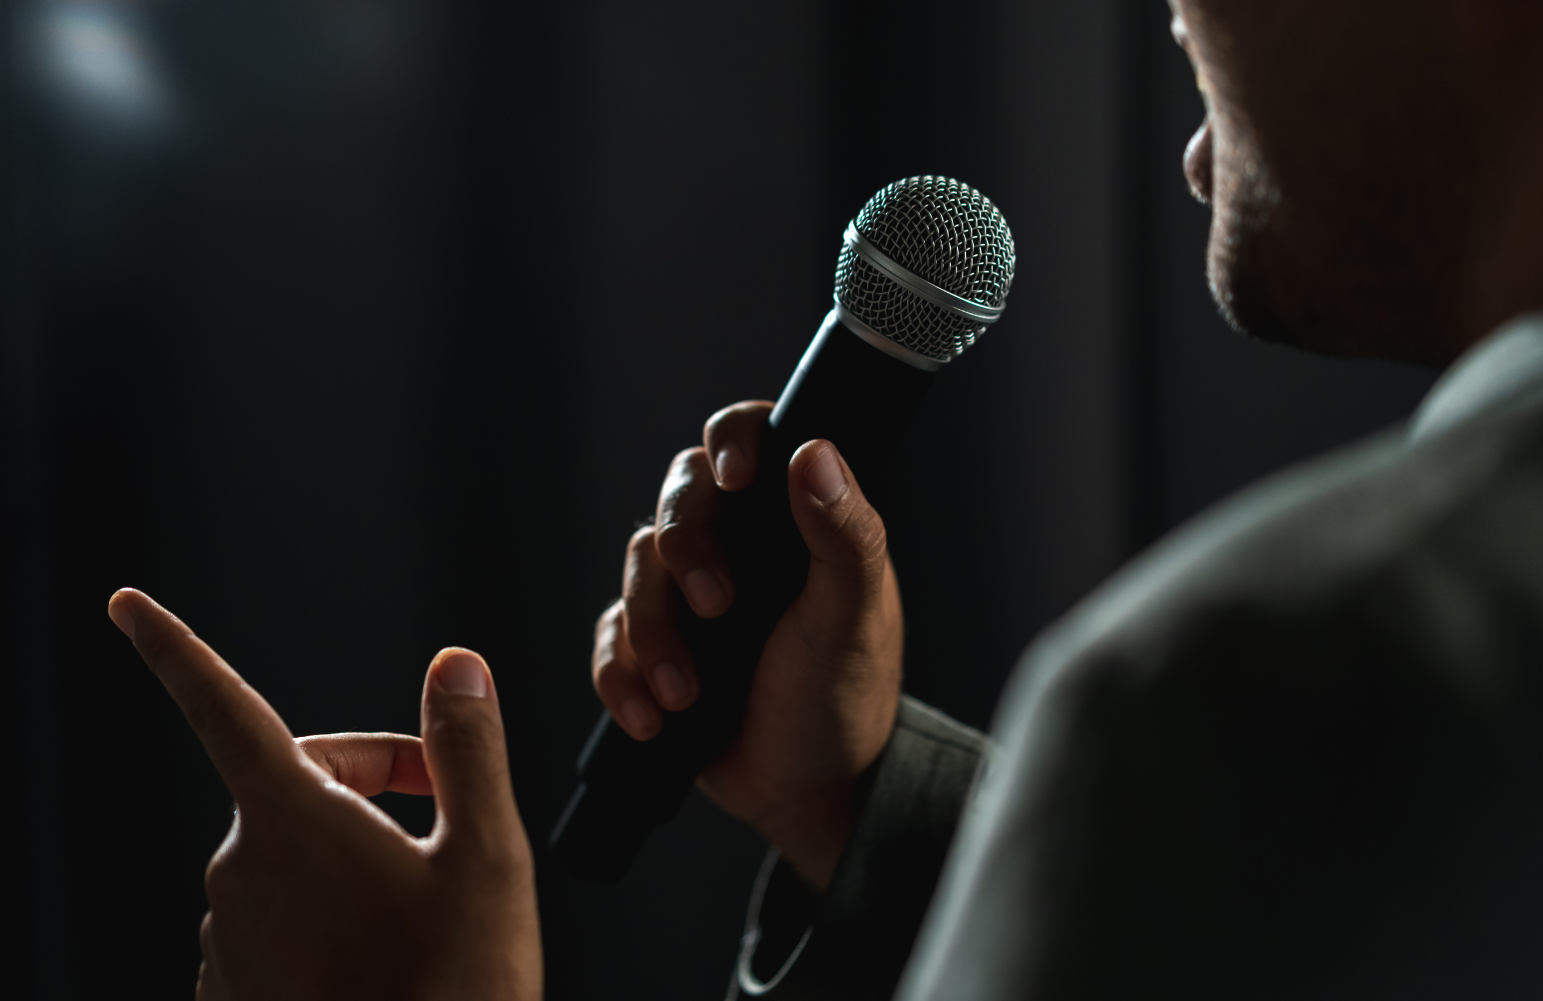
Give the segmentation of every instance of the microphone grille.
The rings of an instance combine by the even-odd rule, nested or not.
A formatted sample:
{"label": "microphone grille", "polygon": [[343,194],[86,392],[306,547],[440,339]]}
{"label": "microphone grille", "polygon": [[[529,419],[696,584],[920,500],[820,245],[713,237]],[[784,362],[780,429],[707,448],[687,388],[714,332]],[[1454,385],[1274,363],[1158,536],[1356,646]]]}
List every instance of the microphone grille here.
{"label": "microphone grille", "polygon": [[[852,224],[873,247],[915,276],[982,307],[1003,307],[1016,269],[1013,237],[999,209],[976,189],[951,178],[923,175],[894,182],[873,195]],[[896,343],[933,360],[947,362],[964,351],[984,333],[988,323],[958,313],[921,296],[882,273],[847,242],[837,259],[836,300],[865,324]]]}

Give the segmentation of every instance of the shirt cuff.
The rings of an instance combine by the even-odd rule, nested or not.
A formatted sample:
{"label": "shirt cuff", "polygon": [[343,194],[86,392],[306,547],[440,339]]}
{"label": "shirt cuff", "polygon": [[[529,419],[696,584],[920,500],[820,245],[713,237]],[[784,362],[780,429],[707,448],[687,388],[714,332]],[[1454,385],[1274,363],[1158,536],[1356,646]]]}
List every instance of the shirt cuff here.
{"label": "shirt cuff", "polygon": [[890,741],[858,786],[862,804],[857,826],[824,896],[816,895],[772,849],[755,883],[730,998],[749,997],[788,1001],[887,999],[892,996],[935,888],[949,845],[991,743],[984,735],[907,696],[902,696]]}

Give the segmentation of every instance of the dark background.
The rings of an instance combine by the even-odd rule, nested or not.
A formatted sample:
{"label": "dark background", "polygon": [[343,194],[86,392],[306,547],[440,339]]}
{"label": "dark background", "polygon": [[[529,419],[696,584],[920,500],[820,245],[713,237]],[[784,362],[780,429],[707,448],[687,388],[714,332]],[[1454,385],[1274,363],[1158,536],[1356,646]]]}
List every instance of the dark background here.
{"label": "dark background", "polygon": [[[1432,378],[1422,370],[1330,361],[1244,341],[1217,320],[1202,279],[1207,212],[1187,198],[1178,158],[1202,111],[1160,0],[710,3],[705,0],[12,0],[6,21],[0,344],[0,549],[9,772],[3,900],[21,926],[4,940],[0,992],[17,997],[187,996],[197,967],[202,867],[226,828],[231,802],[178,712],[104,614],[115,587],[140,586],[182,616],[269,698],[296,733],[415,728],[421,674],[436,649],[455,642],[484,652],[500,683],[520,806],[539,843],[571,786],[571,761],[598,708],[586,680],[591,623],[618,588],[622,547],[675,450],[693,444],[708,413],[739,398],[775,395],[828,306],[840,229],[877,187],[910,173],[951,173],[989,193],[1015,228],[1020,267],[1007,318],[942,378],[910,441],[905,502],[886,514],[909,610],[908,688],[965,721],[984,726],[1013,658],[1035,632],[1151,538],[1249,480],[1406,415]],[[618,889],[578,885],[539,859],[550,998],[717,998],[723,993],[761,843],[696,798]],[[404,800],[391,807],[421,830],[431,811]]]}

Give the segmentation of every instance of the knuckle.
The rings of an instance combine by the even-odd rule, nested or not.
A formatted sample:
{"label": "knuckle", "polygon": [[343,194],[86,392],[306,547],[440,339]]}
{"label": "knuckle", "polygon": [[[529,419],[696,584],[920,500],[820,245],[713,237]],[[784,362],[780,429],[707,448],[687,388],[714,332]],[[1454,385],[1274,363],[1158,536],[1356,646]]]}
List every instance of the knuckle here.
{"label": "knuckle", "polygon": [[446,713],[433,720],[426,735],[437,749],[462,753],[485,753],[502,749],[502,735],[497,733],[481,719],[466,718],[454,713]]}
{"label": "knuckle", "polygon": [[533,863],[527,838],[522,834],[511,838],[504,832],[491,832],[479,839],[473,856],[465,861],[473,862],[478,883],[500,895],[508,894],[511,887],[519,887],[534,879]]}
{"label": "knuckle", "polygon": [[142,628],[136,636],[136,644],[142,655],[158,671],[161,663],[168,654],[171,647],[171,637],[168,630],[159,626],[146,630]]}
{"label": "knuckle", "polygon": [[619,628],[622,611],[622,601],[618,599],[605,609],[597,618],[594,629],[594,638],[597,654],[601,647],[613,641],[614,635]]}
{"label": "knuckle", "polygon": [[881,571],[887,558],[887,530],[881,517],[869,504],[861,503],[850,514],[844,527],[843,534],[857,559],[867,567],[875,568]]}
{"label": "knuckle", "polygon": [[222,852],[215,855],[206,867],[204,878],[206,896],[212,908],[219,900],[228,899],[238,881],[238,873],[228,852]]}
{"label": "knuckle", "polygon": [[672,458],[667,475],[672,477],[689,474],[697,456],[704,452],[703,446],[693,446],[681,450]]}
{"label": "knuckle", "polygon": [[733,415],[744,405],[740,403],[736,403],[722,408],[713,413],[704,424],[704,437],[710,437],[732,419]]}
{"label": "knuckle", "polygon": [[735,405],[720,410],[711,416],[703,426],[703,441],[710,448],[715,448],[726,440],[738,438],[736,425],[743,422],[735,420],[740,412],[740,405]]}
{"label": "knuckle", "polygon": [[651,544],[656,531],[655,527],[651,524],[645,524],[636,529],[629,539],[628,546],[629,557]]}
{"label": "knuckle", "polygon": [[715,440],[719,434],[752,439],[757,436],[761,425],[770,413],[774,405],[766,400],[740,401],[719,410],[710,417],[704,426],[704,437]]}
{"label": "knuckle", "polygon": [[224,695],[216,686],[201,677],[184,684],[180,700],[186,716],[195,730],[202,731],[207,728],[218,724],[227,714],[227,706]]}
{"label": "knuckle", "polygon": [[617,601],[597,619],[591,659],[591,677],[597,681],[602,671],[617,659],[621,627],[621,602]]}
{"label": "knuckle", "polygon": [[660,527],[656,535],[655,543],[660,557],[667,566],[676,566],[695,557],[700,553],[703,541],[700,528],[678,521],[672,521]]}
{"label": "knuckle", "polygon": [[676,512],[690,503],[701,490],[714,482],[709,474],[705,448],[699,446],[679,452],[673,460],[660,491],[656,519],[661,525],[675,520]]}
{"label": "knuckle", "polygon": [[646,569],[640,560],[634,572],[627,575],[623,585],[622,612],[619,626],[630,638],[635,631],[635,623],[641,609],[649,607],[651,599],[656,596],[658,575]]}
{"label": "knuckle", "polygon": [[622,593],[621,601],[624,607],[633,601],[639,588],[648,576],[648,567],[657,558],[656,533],[654,528],[650,527],[634,534],[629,546],[623,572]]}
{"label": "knuckle", "polygon": [[617,677],[626,669],[613,657],[597,658],[592,669],[592,683],[597,693],[603,696],[610,690],[614,689]]}

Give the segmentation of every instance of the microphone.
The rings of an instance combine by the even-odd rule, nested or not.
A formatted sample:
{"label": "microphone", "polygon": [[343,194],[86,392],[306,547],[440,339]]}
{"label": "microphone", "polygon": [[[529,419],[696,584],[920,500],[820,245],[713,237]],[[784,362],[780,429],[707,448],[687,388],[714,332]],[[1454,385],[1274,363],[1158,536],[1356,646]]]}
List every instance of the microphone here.
{"label": "microphone", "polygon": [[803,589],[810,559],[789,508],[785,470],[794,452],[809,439],[825,438],[837,446],[871,501],[886,490],[890,461],[937,371],[975,343],[1002,314],[1015,269],[1014,241],[1000,211],[978,191],[953,179],[928,175],[896,181],[874,195],[847,228],[837,263],[834,305],[787,383],[763,432],[759,475],[751,488],[721,495],[717,532],[737,587],[731,610],[716,619],[699,619],[683,603],[681,627],[699,674],[699,699],[682,713],[666,713],[662,731],[647,742],[634,741],[604,712],[579,755],[577,787],[550,835],[549,848],[570,873],[599,882],[614,882],[623,877],[654,827],[673,818],[698,775],[738,734],[761,649],[779,619]]}

